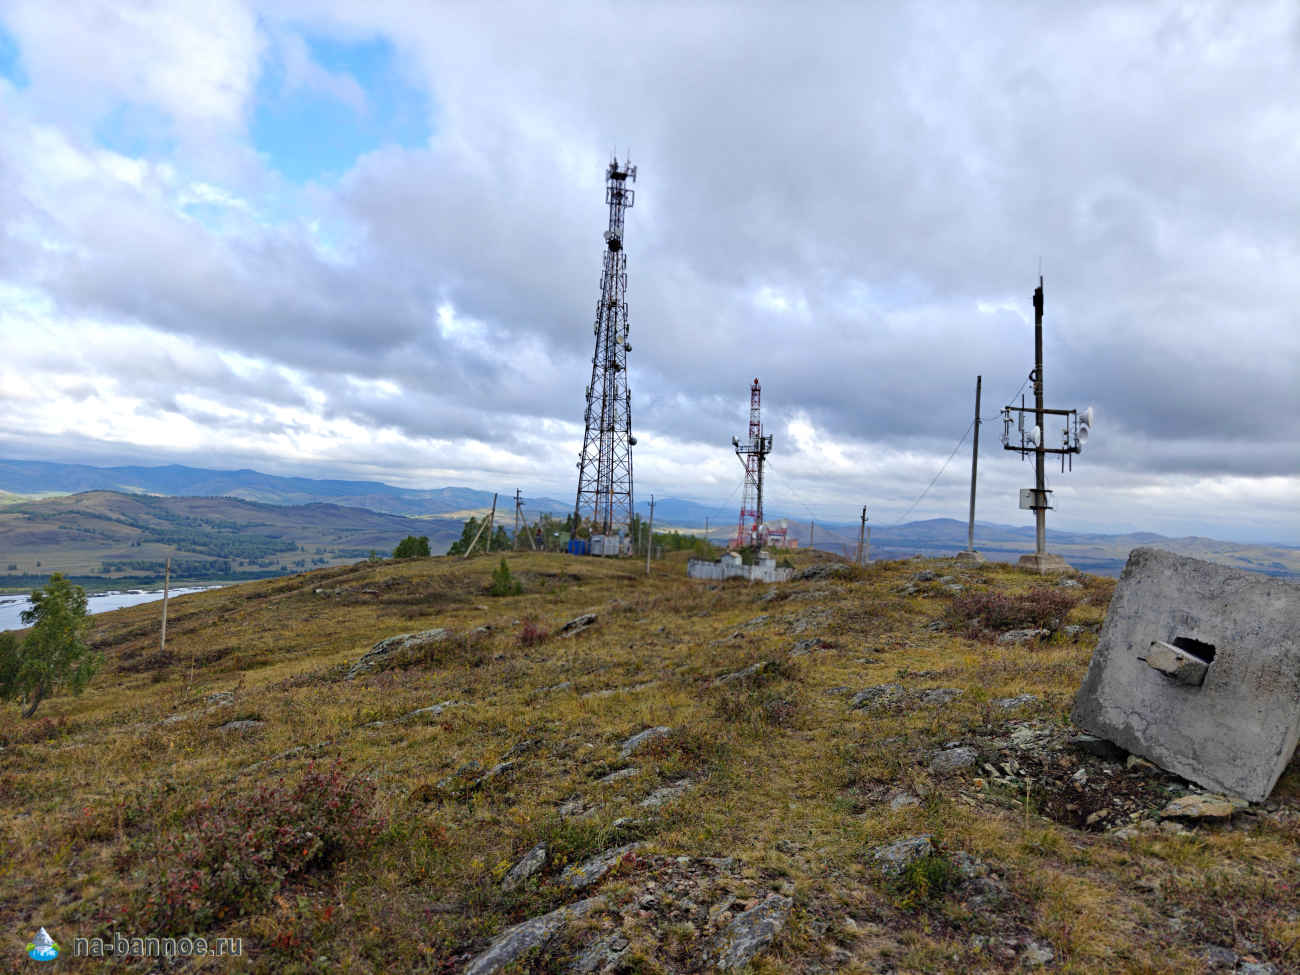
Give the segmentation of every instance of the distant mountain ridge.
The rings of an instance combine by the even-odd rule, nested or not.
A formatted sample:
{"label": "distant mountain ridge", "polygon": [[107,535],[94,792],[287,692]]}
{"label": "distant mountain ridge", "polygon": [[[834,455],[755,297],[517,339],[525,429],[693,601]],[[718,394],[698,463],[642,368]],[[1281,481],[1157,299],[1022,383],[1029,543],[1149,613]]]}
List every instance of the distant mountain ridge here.
{"label": "distant mountain ridge", "polygon": [[[449,515],[461,520],[468,512],[484,512],[492,505],[492,491],[453,486],[436,489],[404,489],[380,482],[276,476],[252,470],[210,470],[179,465],[110,467],[0,459],[0,502],[4,493],[30,495],[106,491],[174,497],[221,497],[268,505],[301,506],[323,503],[370,512],[415,517],[426,523],[427,533],[445,548],[453,536],[450,525],[428,525],[429,520]],[[1049,528],[1048,546],[1081,570],[1117,576],[1131,548],[1150,545],[1259,572],[1289,576],[1300,575],[1300,548],[1277,545],[1251,545],[1199,537],[1169,538],[1148,531],[1114,535],[1060,531]],[[963,519],[937,518],[888,527],[870,524],[872,558],[949,555],[966,547],[967,525]],[[698,531],[709,525],[709,538],[720,543],[734,534],[737,509],[670,497],[655,499],[655,526]],[[1013,526],[976,521],[975,546],[991,560],[1012,561],[1034,548],[1033,524]],[[816,522],[815,547],[852,556],[856,550],[858,523]],[[573,510],[569,501],[525,497],[524,514],[530,522],[545,512],[561,518]],[[790,537],[806,547],[815,530],[808,519],[789,519]],[[498,523],[509,530],[513,522],[512,494],[498,494]],[[648,497],[639,499],[634,508],[643,519],[649,516]]]}
{"label": "distant mountain ridge", "polygon": [[133,494],[198,497],[230,497],[253,502],[286,505],[297,505],[325,502],[386,513],[408,515],[433,515],[491,505],[491,492],[455,487],[427,490],[404,489],[378,482],[285,477],[249,470],[213,470],[174,465],[155,467],[129,466],[102,468],[83,465],[0,459],[0,492],[27,495],[56,492],[68,494],[99,490]]}
{"label": "distant mountain ridge", "polygon": [[[1147,531],[1117,535],[1048,530],[1048,550],[1063,555],[1069,564],[1082,571],[1115,576],[1121,571],[1132,548],[1150,546],[1243,569],[1278,576],[1300,576],[1300,547],[1249,544],[1192,536],[1174,539]],[[903,558],[919,554],[930,557],[952,554],[967,547],[967,522],[947,517],[884,527],[872,527],[870,552],[873,559]],[[1032,525],[1010,526],[978,521],[975,525],[975,548],[991,561],[1013,562],[1035,548],[1035,530]],[[856,553],[857,525],[823,525],[819,522],[816,527],[816,547],[852,556]],[[791,534],[806,544],[810,528],[808,522],[791,522]]]}

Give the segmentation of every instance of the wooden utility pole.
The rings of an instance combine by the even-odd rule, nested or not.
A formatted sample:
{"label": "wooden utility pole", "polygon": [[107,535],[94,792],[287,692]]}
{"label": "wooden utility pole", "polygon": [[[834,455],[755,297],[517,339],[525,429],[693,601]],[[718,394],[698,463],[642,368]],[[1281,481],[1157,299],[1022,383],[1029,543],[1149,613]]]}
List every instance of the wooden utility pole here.
{"label": "wooden utility pole", "polygon": [[653,551],[653,523],[655,503],[654,496],[652,493],[650,503],[648,541],[646,555],[646,573],[648,577],[650,573],[650,567],[651,555]]}
{"label": "wooden utility pole", "polygon": [[857,551],[855,560],[858,565],[862,565],[864,556],[864,546],[867,516],[867,509],[865,505],[862,510],[860,529]]}
{"label": "wooden utility pole", "polygon": [[976,483],[979,445],[980,415],[980,407],[982,376],[977,376],[975,407],[971,483],[969,509],[968,532],[968,551],[974,552],[973,538],[976,503]]}
{"label": "wooden utility pole", "polygon": [[518,544],[520,525],[523,524],[524,535],[528,542],[531,550],[537,551],[537,547],[532,534],[528,529],[527,523],[522,511],[522,499],[520,489],[517,488],[515,498],[515,531],[514,546],[517,551],[519,547]]}
{"label": "wooden utility pole", "polygon": [[[467,559],[474,549],[479,539],[483,534],[484,530],[493,524],[498,494],[494,493],[492,505],[490,514],[480,527],[473,540],[462,557]],[[487,541],[487,551],[490,552],[491,538],[491,533],[489,529]]]}
{"label": "wooden utility pole", "polygon": [[958,561],[979,563],[984,561],[983,556],[976,552],[973,545],[976,502],[977,469],[979,450],[980,412],[982,376],[977,376],[975,407],[970,494],[968,524],[968,548],[963,552],[959,552],[956,557]]}
{"label": "wooden utility pole", "polygon": [[521,501],[521,492],[517,487],[515,497],[515,509],[514,513],[515,519],[513,541],[513,547],[517,552],[518,548]]}

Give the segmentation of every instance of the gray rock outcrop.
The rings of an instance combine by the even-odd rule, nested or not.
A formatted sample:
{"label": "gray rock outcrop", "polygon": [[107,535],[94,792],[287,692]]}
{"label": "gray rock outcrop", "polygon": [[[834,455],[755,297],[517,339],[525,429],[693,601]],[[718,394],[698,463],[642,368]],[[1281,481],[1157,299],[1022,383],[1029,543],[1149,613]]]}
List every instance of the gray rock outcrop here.
{"label": "gray rock outcrop", "polygon": [[604,899],[600,897],[586,899],[520,923],[502,933],[486,950],[471,961],[462,975],[494,975],[531,950],[545,945],[571,922],[584,916],[603,905]]}
{"label": "gray rock outcrop", "polygon": [[865,688],[854,695],[850,701],[850,707],[855,710],[868,710],[897,701],[903,696],[903,688],[897,683],[886,683]]}
{"label": "gray rock outcrop", "polygon": [[224,732],[246,731],[250,731],[263,726],[265,722],[259,719],[240,719],[230,721],[220,726],[217,730]]}
{"label": "gray rock outcrop", "polygon": [[738,969],[746,965],[760,952],[766,949],[782,929],[793,905],[792,898],[771,892],[764,900],[734,918],[725,930],[718,935],[714,945],[715,966],[722,971]]}
{"label": "gray rock outcrop", "polygon": [[636,767],[628,767],[611,772],[596,780],[596,783],[601,785],[614,783],[623,779],[632,777],[640,773],[640,769]]}
{"label": "gray rock outcrop", "polygon": [[961,689],[953,688],[931,688],[920,692],[918,696],[919,703],[932,706],[942,706],[947,704],[958,697],[963,693]]}
{"label": "gray rock outcrop", "polygon": [[659,738],[671,736],[674,729],[666,726],[657,726],[645,730],[630,737],[622,744],[620,753],[623,758],[636,754],[643,746]]}
{"label": "gray rock outcrop", "polygon": [[541,870],[545,865],[548,853],[545,843],[535,846],[524,855],[507,873],[502,882],[503,889],[507,891],[515,889]]}
{"label": "gray rock outcrop", "polygon": [[720,675],[710,682],[710,686],[719,686],[750,677],[760,675],[772,666],[772,661],[763,660],[737,671]]}
{"label": "gray rock outcrop", "polygon": [[1023,693],[1012,697],[996,699],[992,701],[992,705],[1004,711],[1008,711],[1032,705],[1038,703],[1039,699],[1035,694]]}
{"label": "gray rock outcrop", "polygon": [[997,637],[997,643],[1007,645],[1014,645],[1045,637],[1050,635],[1050,630],[1042,628],[1027,628],[1007,631]]}
{"label": "gray rock outcrop", "polygon": [[1220,796],[1199,794],[1179,797],[1170,801],[1159,813],[1160,819],[1186,819],[1190,820],[1211,819],[1226,820],[1248,808],[1248,803]]}
{"label": "gray rock outcrop", "polygon": [[656,790],[638,804],[641,808],[656,809],[675,800],[685,793],[690,785],[690,781],[686,779],[680,779]]}
{"label": "gray rock outcrop", "polygon": [[623,857],[642,847],[643,843],[638,841],[598,854],[579,864],[570,865],[561,875],[560,882],[573,889],[580,890],[599,882]]}
{"label": "gray rock outcrop", "polygon": [[567,622],[558,630],[557,635],[564,638],[568,638],[574,636],[595,624],[598,618],[596,613],[585,613]]}
{"label": "gray rock outcrop", "polygon": [[951,773],[974,765],[978,759],[978,752],[973,748],[966,745],[941,750],[932,757],[929,768],[932,772],[942,775]]}
{"label": "gray rock outcrop", "polygon": [[876,869],[883,875],[891,878],[899,875],[912,863],[933,853],[934,847],[929,834],[908,838],[877,847],[872,851],[871,860]]}
{"label": "gray rock outcrop", "polygon": [[619,961],[625,953],[629,945],[628,939],[620,934],[616,933],[599,938],[580,953],[569,968],[571,975],[591,975],[595,973],[607,971]]}
{"label": "gray rock outcrop", "polygon": [[393,636],[380,641],[355,662],[346,675],[346,679],[353,679],[358,676],[382,669],[410,654],[420,651],[432,645],[443,642],[452,635],[450,630],[443,628],[435,628],[430,630]]}

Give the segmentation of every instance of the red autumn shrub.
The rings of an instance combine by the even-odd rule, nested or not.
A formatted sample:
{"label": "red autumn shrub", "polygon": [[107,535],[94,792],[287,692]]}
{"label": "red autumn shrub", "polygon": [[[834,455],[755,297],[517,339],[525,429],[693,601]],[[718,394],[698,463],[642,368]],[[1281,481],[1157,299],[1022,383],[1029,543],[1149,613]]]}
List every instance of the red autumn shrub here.
{"label": "red autumn shrub", "polygon": [[200,803],[184,819],[182,827],[164,838],[152,851],[141,851],[149,870],[129,912],[136,927],[163,935],[197,932],[264,907],[288,880],[314,870],[329,868],[348,854],[363,850],[373,843],[387,823],[374,809],[375,784],[368,779],[345,776],[337,764],[328,770],[311,767],[295,785],[267,785],[253,792]]}
{"label": "red autumn shrub", "polygon": [[518,640],[521,646],[530,647],[538,645],[546,641],[550,636],[550,632],[539,624],[534,618],[524,619],[522,627],[518,635]]}
{"label": "red autumn shrub", "polygon": [[1078,597],[1066,591],[1040,587],[1018,594],[1010,594],[994,590],[979,590],[957,595],[952,602],[950,612],[957,623],[962,624],[973,634],[1002,632],[1020,628],[1035,628],[1056,629],[1078,601]]}

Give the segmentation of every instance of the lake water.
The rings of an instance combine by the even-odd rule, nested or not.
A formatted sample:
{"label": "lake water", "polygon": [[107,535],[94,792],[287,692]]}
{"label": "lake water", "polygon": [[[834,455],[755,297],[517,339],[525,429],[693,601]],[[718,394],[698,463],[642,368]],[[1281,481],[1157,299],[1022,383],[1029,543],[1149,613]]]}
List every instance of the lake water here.
{"label": "lake water", "polygon": [[[88,595],[87,600],[88,612],[94,614],[163,599],[163,590],[134,590],[111,591],[100,594]],[[19,614],[32,605],[27,594],[0,594],[0,631],[23,628]],[[178,587],[170,590],[170,597],[174,597],[217,587],[213,586],[197,587]]]}

